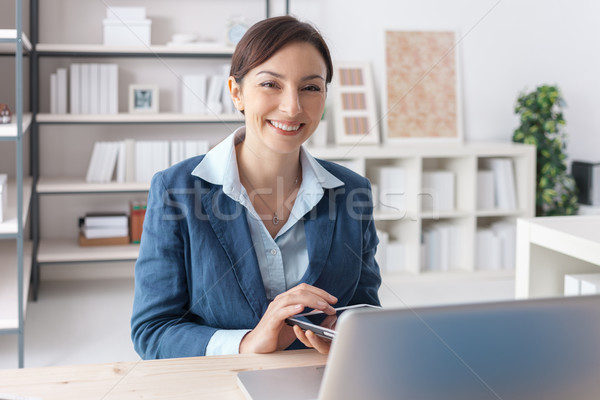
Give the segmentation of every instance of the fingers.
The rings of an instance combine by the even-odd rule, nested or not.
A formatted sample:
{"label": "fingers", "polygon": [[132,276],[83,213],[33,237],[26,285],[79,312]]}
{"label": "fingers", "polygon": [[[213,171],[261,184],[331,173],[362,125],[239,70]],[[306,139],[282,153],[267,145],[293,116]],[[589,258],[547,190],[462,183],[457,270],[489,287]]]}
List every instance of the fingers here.
{"label": "fingers", "polygon": [[307,347],[314,348],[322,354],[326,354],[330,351],[331,341],[326,339],[322,339],[311,331],[304,331],[298,326],[294,326],[293,328],[297,338]]}
{"label": "fingers", "polygon": [[277,296],[274,300],[272,304],[278,304],[282,306],[296,304],[301,304],[306,307],[322,311],[330,315],[335,313],[335,311],[331,305],[337,302],[338,299],[323,290],[307,284],[301,284]]}

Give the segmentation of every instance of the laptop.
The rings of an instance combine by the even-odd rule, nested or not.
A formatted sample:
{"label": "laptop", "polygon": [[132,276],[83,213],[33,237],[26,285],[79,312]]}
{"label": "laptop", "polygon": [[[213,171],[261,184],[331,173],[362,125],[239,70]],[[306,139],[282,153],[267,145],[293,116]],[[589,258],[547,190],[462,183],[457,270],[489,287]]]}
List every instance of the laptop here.
{"label": "laptop", "polygon": [[368,399],[523,400],[539,399],[548,400],[596,400],[600,398],[600,295],[511,301],[406,309],[384,309],[372,311],[352,311],[341,317],[326,366],[289,368],[238,372],[238,382],[248,399],[257,400],[281,399],[304,400]]}

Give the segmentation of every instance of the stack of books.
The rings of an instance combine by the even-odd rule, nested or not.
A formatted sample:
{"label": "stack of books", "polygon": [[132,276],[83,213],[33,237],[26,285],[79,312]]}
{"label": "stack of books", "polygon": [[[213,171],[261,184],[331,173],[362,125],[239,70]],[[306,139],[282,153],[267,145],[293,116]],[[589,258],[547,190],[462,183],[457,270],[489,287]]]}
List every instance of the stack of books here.
{"label": "stack of books", "polygon": [[205,141],[136,141],[132,139],[127,139],[123,141],[111,142],[98,142],[94,144],[85,180],[90,183],[108,183],[114,180],[119,183],[132,182],[146,183],[151,181],[152,176],[157,172],[188,158],[206,153],[209,149],[209,143]]}
{"label": "stack of books", "polygon": [[405,169],[401,167],[391,166],[374,167],[373,174],[373,188],[378,192],[374,194],[374,209],[384,212],[406,212],[406,199],[405,186],[406,176]]}
{"label": "stack of books", "polygon": [[50,112],[54,114],[65,114],[69,112],[73,114],[118,114],[118,64],[109,64],[86,63],[82,64],[71,64],[68,72],[66,68],[58,68],[56,72],[50,75]]}
{"label": "stack of books", "polygon": [[475,253],[476,259],[475,264],[479,270],[500,270],[502,269],[511,270],[515,269],[516,259],[516,227],[513,222],[505,221],[498,221],[485,228],[483,227],[478,228],[476,234],[476,249]]}
{"label": "stack of books", "polygon": [[589,295],[600,294],[600,274],[596,273],[592,274],[566,274],[564,278],[564,295],[567,296]]}
{"label": "stack of books", "polygon": [[236,110],[231,99],[227,83],[227,78],[229,75],[230,65],[224,65],[222,68],[222,74],[214,75],[194,74],[188,75],[184,75],[181,80],[181,96],[182,112],[185,114],[215,115],[222,114],[234,114]]}
{"label": "stack of books", "polygon": [[392,272],[403,271],[406,269],[405,262],[405,251],[403,243],[397,240],[390,239],[389,235],[386,231],[377,230],[377,234],[379,239],[379,243],[376,250],[375,258],[379,266],[382,271],[388,271]]}
{"label": "stack of books", "polygon": [[441,222],[425,227],[422,239],[422,263],[421,268],[425,271],[444,271],[460,269],[462,257],[461,229],[459,225],[445,222]]}
{"label": "stack of books", "polygon": [[485,200],[486,192],[490,190],[491,183],[489,180],[493,175],[494,199],[494,208],[506,210],[516,210],[518,207],[513,161],[509,158],[491,158],[482,161],[483,167],[483,171],[491,171],[492,175],[488,173],[478,174],[478,190],[477,198],[481,205],[480,209],[484,209],[488,208],[490,204],[489,200]]}
{"label": "stack of books", "polygon": [[89,213],[84,217],[79,219],[79,224],[80,228],[79,243],[80,246],[117,245],[125,245],[130,243],[129,226],[129,219],[127,215],[123,213]]}

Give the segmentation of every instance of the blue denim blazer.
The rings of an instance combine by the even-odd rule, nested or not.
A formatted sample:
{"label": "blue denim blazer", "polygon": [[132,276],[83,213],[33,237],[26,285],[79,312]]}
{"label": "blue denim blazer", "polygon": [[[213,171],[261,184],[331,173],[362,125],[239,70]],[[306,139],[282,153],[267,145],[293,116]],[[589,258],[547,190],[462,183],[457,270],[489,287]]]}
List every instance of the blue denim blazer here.
{"label": "blue denim blazer", "polygon": [[[134,347],[143,359],[202,356],[213,333],[219,329],[253,329],[266,311],[268,304],[245,214],[245,208],[224,194],[221,185],[214,185],[190,174],[204,156],[189,159],[155,175],[150,188],[139,257],[135,267],[135,293],[131,324]],[[363,303],[379,305],[378,291],[381,281],[379,269],[374,257],[378,240],[372,215],[373,211],[369,181],[349,170],[334,163],[318,160],[321,165],[345,184],[339,188],[326,189],[323,197],[316,207],[304,216],[309,265],[301,281],[324,290],[339,298],[335,307]],[[297,341],[289,348],[302,348],[301,342]]]}

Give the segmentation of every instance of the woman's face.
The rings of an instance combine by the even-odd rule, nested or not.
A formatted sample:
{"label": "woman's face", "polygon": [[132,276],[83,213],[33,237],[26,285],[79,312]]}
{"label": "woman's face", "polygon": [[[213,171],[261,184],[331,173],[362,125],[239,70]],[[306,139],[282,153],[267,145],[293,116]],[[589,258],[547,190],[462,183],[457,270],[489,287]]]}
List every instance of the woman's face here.
{"label": "woman's face", "polygon": [[277,153],[290,153],[296,151],[312,134],[318,125],[324,110],[326,95],[326,66],[322,57],[315,47],[308,43],[291,43],[280,50],[264,63],[249,71],[242,81],[241,88],[231,76],[229,82],[233,100],[237,108],[245,111],[246,129],[246,140],[255,145],[260,144]]}

